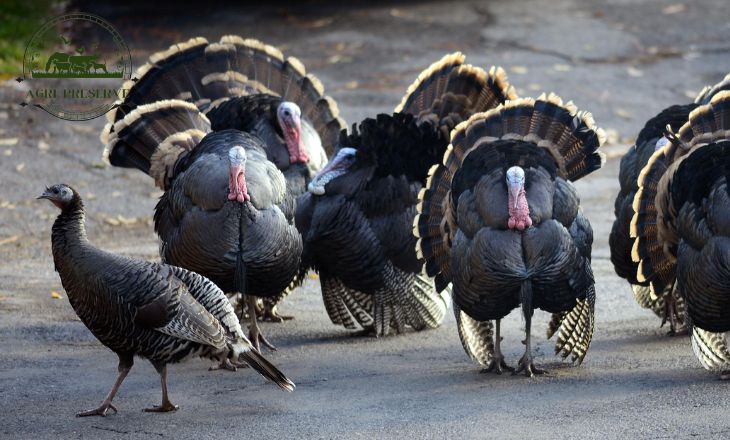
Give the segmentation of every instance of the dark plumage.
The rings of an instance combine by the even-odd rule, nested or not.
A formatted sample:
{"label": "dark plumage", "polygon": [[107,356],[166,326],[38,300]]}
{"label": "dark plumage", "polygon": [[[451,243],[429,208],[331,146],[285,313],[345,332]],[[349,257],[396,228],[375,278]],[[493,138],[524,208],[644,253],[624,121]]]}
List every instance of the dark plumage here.
{"label": "dark plumage", "polygon": [[640,173],[654,153],[658,142],[665,142],[664,133],[668,124],[674,130],[678,130],[687,120],[691,111],[696,108],[696,104],[670,106],[648,121],[640,132],[635,144],[621,159],[619,175],[620,190],[616,198],[614,206],[615,218],[609,238],[612,263],[617,274],[629,282],[639,304],[652,310],[665,321],[669,319],[672,334],[682,332],[684,317],[677,312],[683,310],[683,304],[675,302],[676,294],[671,288],[665,289],[657,295],[652,295],[648,280],[637,280],[638,262],[633,261],[632,252],[634,241],[630,233],[630,226],[634,214],[633,203],[638,187],[637,180]]}
{"label": "dark plumage", "polygon": [[423,272],[423,262],[415,253],[415,238],[411,232],[419,190],[425,186],[429,168],[440,160],[448,144],[450,129],[473,113],[493,107],[514,95],[501,70],[494,69],[488,74],[480,69],[463,64],[464,56],[458,53],[447,56],[424,71],[410,88],[395,113],[365,120],[340,138],[336,155],[309,185],[309,192],[298,200],[296,225],[304,237],[304,262],[319,271],[325,306],[332,322],[350,329],[360,326],[380,336],[388,334],[392,327],[400,333],[407,325],[418,330],[440,326],[448,303],[434,290],[433,283]]}
{"label": "dark plumage", "polygon": [[62,210],[52,228],[52,247],[54,263],[72,306],[79,317],[99,341],[119,355],[119,376],[113,388],[99,408],[77,414],[81,416],[106,415],[109,408],[116,410],[111,401],[132,366],[135,355],[149,360],[161,375],[162,404],[146,411],[173,411],[177,408],[168,399],[166,382],[167,376],[166,366],[193,356],[205,357],[222,363],[245,362],[286,391],[292,391],[295,385],[260,354],[244,335],[228,299],[216,285],[200,275],[178,267],[119,256],[100,250],[87,241],[84,225],[84,206],[78,193],[67,185],[59,184],[47,189],[39,198],[48,199]]}
{"label": "dark plumage", "polygon": [[[591,226],[580,210],[578,195],[571,182],[599,168],[603,160],[597,150],[603,139],[602,130],[594,128],[590,114],[578,112],[572,104],[565,104],[555,95],[515,100],[488,112],[476,115],[453,131],[451,144],[442,164],[432,170],[428,186],[419,198],[419,216],[414,226],[429,275],[436,276],[443,286],[451,281],[459,334],[463,346],[471,358],[490,371],[501,372],[508,368],[501,353],[499,320],[521,304],[526,326],[526,350],[518,369],[530,375],[542,372],[533,366],[530,337],[531,316],[538,308],[554,314],[547,336],[558,333],[556,352],[581,363],[592,339],[595,292],[590,262],[593,237]],[[496,331],[492,327],[492,320],[497,320]]]}
{"label": "dark plumage", "polygon": [[666,247],[676,265],[676,283],[677,289],[686,302],[688,317],[693,326],[692,345],[699,360],[708,369],[721,372],[724,379],[730,377],[730,358],[723,333],[730,331],[730,240],[730,134],[730,91],[723,91],[716,94],[709,103],[700,107],[690,115],[689,121],[680,128],[678,137],[671,140],[689,153],[677,158],[666,172],[667,208],[658,209],[671,233],[659,236],[665,240],[676,238],[676,242]]}
{"label": "dark plumage", "polygon": [[[138,70],[136,82],[128,84],[129,94],[109,116],[110,121],[101,136],[107,146],[106,155],[112,165],[137,168],[149,174],[166,193],[156,208],[156,228],[163,242],[161,252],[163,259],[203,273],[227,291],[249,294],[248,303],[253,333],[258,333],[253,296],[264,300],[263,316],[278,321],[288,318],[277,314],[276,305],[303,278],[304,272],[299,270],[301,239],[292,224],[296,196],[304,192],[311,177],[327,160],[325,149],[330,151],[343,124],[333,100],[324,95],[322,85],[293,57],[285,58],[278,49],[255,40],[245,40],[236,36],[225,36],[217,43],[208,43],[204,38],[195,38],[150,57],[150,61]],[[255,152],[249,162],[253,198],[250,205],[245,201],[240,223],[235,220],[225,194],[226,182],[233,183],[226,158],[230,149],[236,145]],[[264,163],[274,164],[283,174],[272,172]],[[271,346],[264,338],[251,336],[256,346],[262,341]],[[246,211],[245,206],[254,206],[254,213]]]}

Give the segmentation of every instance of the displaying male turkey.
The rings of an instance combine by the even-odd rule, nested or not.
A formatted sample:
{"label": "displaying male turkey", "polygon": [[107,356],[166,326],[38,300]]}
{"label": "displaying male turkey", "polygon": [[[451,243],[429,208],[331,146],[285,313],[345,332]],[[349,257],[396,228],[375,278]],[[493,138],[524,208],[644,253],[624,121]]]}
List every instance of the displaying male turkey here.
{"label": "displaying male turkey", "polygon": [[[172,46],[166,51],[152,55],[148,63],[137,70],[137,82],[127,82],[124,88],[129,90],[128,95],[116,110],[108,114],[109,121],[102,135],[102,141],[106,144],[117,123],[139,106],[167,99],[181,99],[194,103],[209,119],[213,130],[235,129],[249,133],[263,140],[267,157],[284,173],[289,193],[295,196],[302,194],[312,177],[327,161],[327,152],[331,152],[339,134],[346,124],[339,118],[336,103],[329,97],[324,95],[323,87],[317,78],[307,73],[301,62],[293,57],[285,58],[278,49],[252,39],[243,39],[237,36],[225,36],[217,43],[209,43],[203,38],[196,38]],[[147,171],[146,152],[132,152],[122,146],[109,150],[109,161],[116,166],[137,167]],[[281,295],[265,299],[264,316],[277,321],[287,317],[279,316],[274,306],[286,293],[281,291]],[[158,185],[164,189],[169,183],[170,175],[163,169],[154,176]],[[175,157],[164,157],[168,169],[173,170]]]}
{"label": "displaying male turkey", "polygon": [[[428,274],[436,277],[437,286],[451,282],[459,333],[466,353],[488,371],[501,372],[508,368],[500,349],[500,320],[520,304],[525,321],[525,353],[520,360],[518,370],[529,376],[544,372],[534,366],[531,348],[531,321],[534,310],[539,308],[554,314],[547,335],[559,332],[555,351],[580,363],[588,350],[593,332],[595,292],[591,264],[592,228],[580,210],[578,194],[571,182],[583,177],[601,167],[603,157],[597,150],[605,138],[602,130],[595,127],[591,116],[552,94],[536,99],[517,99],[484,113],[476,114],[455,129],[442,163],[431,168],[428,187],[419,196],[419,213],[413,229],[419,237],[418,248],[425,259]],[[492,320],[498,320],[494,336]]]}
{"label": "displaying male turkey", "polygon": [[[109,138],[109,154],[119,163],[135,165],[163,184],[165,191],[156,206],[154,216],[155,228],[161,239],[160,253],[164,262],[201,273],[227,292],[240,292],[247,295],[250,310],[254,310],[256,296],[265,298],[278,295],[287,287],[298,272],[302,249],[301,238],[293,223],[294,196],[288,192],[283,175],[266,157],[266,147],[258,138],[237,130],[210,131],[210,122],[193,104],[178,100],[165,100],[139,106],[124,118],[116,122]],[[257,326],[255,313],[251,313],[250,338],[258,350],[261,342],[271,347]]]}
{"label": "displaying male turkey", "polygon": [[[680,128],[677,136],[670,136],[670,143],[656,153],[649,164],[660,164],[665,170],[660,180],[642,180],[643,186],[657,186],[654,204],[657,214],[657,238],[662,247],[664,261],[676,274],[676,287],[686,303],[688,319],[693,326],[692,345],[696,355],[705,368],[720,372],[722,378],[730,378],[730,358],[723,333],[730,331],[730,242],[730,171],[730,91],[720,91],[711,98],[709,103],[698,108],[690,114],[689,121]],[[646,228],[639,218],[638,228]],[[641,199],[642,207],[651,204]],[[650,168],[645,175],[652,176]]]}
{"label": "displaying male turkey", "polygon": [[341,136],[335,158],[309,183],[309,193],[298,199],[297,226],[303,236],[306,260],[319,272],[325,306],[332,323],[351,329],[361,327],[377,336],[387,335],[392,327],[399,333],[407,326],[417,330],[437,327],[442,322],[448,302],[435,291],[432,280],[423,274],[423,262],[415,254],[415,240],[411,232],[418,192],[426,183],[428,169],[441,158],[448,144],[450,129],[474,112],[491,108],[514,96],[503,70],[494,68],[488,74],[481,69],[465,64],[463,54],[454,53],[433,64],[418,77],[392,115],[380,114],[374,119],[366,119],[348,135]]}
{"label": "displaying male turkey", "polygon": [[76,414],[80,416],[105,416],[110,408],[116,413],[112,400],[132,367],[135,355],[148,359],[161,376],[162,404],[144,411],[161,412],[173,411],[178,408],[169,400],[167,386],[167,364],[175,363],[194,356],[205,357],[221,363],[244,362],[286,391],[292,391],[295,385],[256,350],[243,333],[228,299],[219,288],[202,276],[178,267],[119,256],[98,249],[86,240],[84,206],[78,193],[68,185],[58,184],[45,190],[39,198],[49,200],[62,211],[52,227],[52,248],[54,263],[74,311],[99,341],[119,356],[119,374],[110,392],[98,408]]}
{"label": "displaying male turkey", "polygon": [[615,218],[609,238],[612,263],[617,274],[629,282],[637,301],[642,307],[650,309],[662,319],[662,325],[668,320],[670,324],[670,334],[679,334],[687,330],[684,324],[684,303],[673,288],[666,288],[656,294],[652,293],[648,279],[637,280],[638,263],[632,260],[632,250],[634,240],[630,234],[630,227],[634,212],[633,207],[634,197],[638,189],[637,181],[639,174],[656,150],[665,145],[667,141],[664,135],[667,125],[673,130],[678,130],[687,120],[691,111],[698,106],[696,104],[670,106],[648,121],[640,132],[636,142],[622,158],[619,173],[620,190],[616,198],[614,206]]}

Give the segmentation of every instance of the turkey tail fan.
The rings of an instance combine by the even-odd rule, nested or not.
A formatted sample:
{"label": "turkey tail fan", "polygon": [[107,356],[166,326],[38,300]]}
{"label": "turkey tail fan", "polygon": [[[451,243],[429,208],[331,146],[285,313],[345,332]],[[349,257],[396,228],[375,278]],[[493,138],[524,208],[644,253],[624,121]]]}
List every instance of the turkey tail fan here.
{"label": "turkey tail fan", "polygon": [[493,108],[507,100],[517,98],[514,88],[509,85],[505,71],[500,67],[492,67],[488,73],[480,68],[463,63],[465,58],[459,51],[445,56],[420,73],[417,79],[409,87],[400,104],[396,107],[395,112],[409,113],[420,118],[426,118],[434,114],[439,124],[449,130],[472,114]]}
{"label": "turkey tail fan", "polygon": [[433,283],[431,279],[420,274],[404,274],[404,282],[402,288],[394,289],[397,296],[396,313],[403,316],[403,323],[408,325],[416,330],[422,330],[426,328],[438,328],[444,320],[448,306],[449,293],[445,292],[441,295],[434,290]]}
{"label": "turkey tail fan", "polygon": [[115,123],[104,152],[104,159],[114,166],[137,168],[153,177],[160,188],[166,188],[179,155],[194,149],[210,129],[210,122],[193,104],[179,100],[163,100],[148,104],[141,105]]}
{"label": "turkey tail fan", "polygon": [[720,91],[713,96],[708,104],[700,106],[691,112],[689,116],[689,120],[679,129],[678,136],[680,142],[689,146],[690,150],[698,146],[704,145],[722,140],[730,139],[730,90]]}
{"label": "turkey tail fan", "polygon": [[652,298],[651,286],[631,285],[635,300],[642,308],[649,309],[658,317],[665,319],[666,317],[665,293]]}
{"label": "turkey tail fan", "polygon": [[289,379],[275,366],[261,355],[258,351],[252,349],[239,354],[239,360],[245,361],[245,362],[262,375],[279,386],[282,390],[290,392],[295,389],[296,385]]}
{"label": "turkey tail fan", "polygon": [[674,259],[670,258],[664,251],[664,244],[659,240],[658,222],[657,195],[661,186],[662,178],[671,164],[671,159],[674,154],[674,145],[670,143],[655,152],[641,171],[637,180],[638,189],[634,197],[633,206],[634,213],[630,226],[630,236],[634,238],[634,242],[632,250],[632,259],[639,263],[637,271],[637,280],[642,283],[648,281],[651,289],[650,298],[654,302],[662,291],[674,280],[676,268]]}
{"label": "turkey tail fan", "polygon": [[303,64],[295,57],[284,58],[280,50],[274,47],[253,39],[244,39],[238,36],[230,35],[221,38],[220,44],[235,46],[237,63],[233,65],[233,70],[241,73],[251,80],[266,87],[268,93],[272,93],[279,96],[284,100],[294,102],[300,107],[303,117],[309,120],[321,138],[323,146],[328,155],[332,154],[341,131],[346,128],[345,121],[339,115],[339,110],[334,100],[325,94],[323,85],[313,74],[307,73]]}
{"label": "turkey tail fan", "polygon": [[704,330],[694,326],[691,332],[691,342],[693,351],[703,368],[709,371],[714,372],[725,373],[730,370],[730,353],[728,350],[724,333],[715,333]]}
{"label": "turkey tail fan", "polygon": [[323,297],[325,308],[332,323],[352,330],[357,329],[358,324],[363,328],[368,328],[374,326],[373,309],[373,305],[370,296],[352,290],[345,286],[343,282],[337,278],[327,277],[322,277],[322,285]]}
{"label": "turkey tail fan", "polygon": [[107,114],[109,122],[102,133],[103,144],[113,130],[113,124],[140,105],[167,99],[179,99],[191,102],[205,112],[231,97],[254,94],[270,94],[295,103],[301,108],[303,118],[309,120],[320,136],[326,151],[331,153],[341,130],[345,128],[335,101],[324,93],[323,85],[314,75],[308,74],[300,61],[293,57],[285,58],[279,49],[256,40],[230,35],[222,37],[219,43],[211,43],[200,37],[173,45],[167,50],[152,55],[147,63],[140,67],[135,74],[136,82],[128,81],[123,87],[129,91],[126,97],[115,110]]}
{"label": "turkey tail fan", "polygon": [[[437,288],[443,288],[450,280],[450,245],[455,216],[451,209],[451,185],[454,174],[461,166],[465,157],[477,147],[493,143],[499,139],[520,140],[536,144],[549,152],[563,175],[570,180],[576,180],[601,167],[604,157],[598,150],[605,138],[603,130],[595,126],[591,114],[579,111],[571,102],[564,104],[557,95],[541,95],[537,100],[519,97],[486,112],[477,113],[458,125],[451,133],[451,142],[444,156],[442,164],[431,167],[426,187],[419,192],[418,214],[414,221],[414,234],[419,238],[417,246],[418,255],[426,261],[427,274],[437,277]],[[501,167],[502,163],[495,160],[492,166]]]}
{"label": "turkey tail fan", "polygon": [[553,315],[553,319],[549,326],[548,337],[551,337],[557,329],[557,338],[555,348],[555,353],[560,354],[563,358],[572,357],[572,361],[581,364],[587,352],[591,342],[594,330],[595,293],[593,285],[584,299],[578,301],[571,311],[565,314],[556,314],[563,317],[559,321],[559,328],[556,328],[556,315]]}
{"label": "turkey tail fan", "polygon": [[493,321],[478,321],[472,318],[465,313],[453,302],[454,313],[456,320],[459,337],[465,351],[473,361],[485,368],[489,366],[494,356],[494,328]]}
{"label": "turkey tail fan", "polygon": [[722,91],[730,90],[730,74],[727,74],[722,81],[712,86],[707,86],[699,93],[694,102],[701,105],[708,104],[716,94]]}

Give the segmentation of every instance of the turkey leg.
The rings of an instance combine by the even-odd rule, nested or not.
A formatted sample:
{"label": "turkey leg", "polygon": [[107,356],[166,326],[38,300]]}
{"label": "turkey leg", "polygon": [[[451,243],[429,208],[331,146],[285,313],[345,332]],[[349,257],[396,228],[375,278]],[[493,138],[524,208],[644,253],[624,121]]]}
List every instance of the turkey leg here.
{"label": "turkey leg", "polygon": [[112,401],[123,381],[131,369],[133,362],[133,358],[122,358],[120,355],[118,367],[119,374],[113,386],[100,406],[95,409],[77,413],[76,417],[99,416],[105,417],[108,410],[111,409],[116,413],[118,412],[116,408],[112,403]]}
{"label": "turkey leg", "polygon": [[271,301],[265,300],[264,299],[262,309],[257,309],[257,312],[260,316],[262,320],[268,320],[272,322],[281,323],[281,322],[294,319],[294,316],[286,315],[280,315],[277,309],[277,305]]}
{"label": "turkey leg", "polygon": [[249,339],[258,352],[260,352],[260,344],[263,344],[271,350],[276,350],[276,348],[269,342],[267,340],[261,332],[258,326],[255,310],[256,310],[256,297],[252,295],[247,295],[250,322],[249,331]]}
{"label": "turkey leg", "polygon": [[166,365],[160,366],[153,364],[157,370],[160,375],[161,382],[162,396],[162,401],[161,405],[143,409],[146,412],[169,412],[176,411],[179,407],[171,403],[168,396],[167,383],[167,372]]}
{"label": "turkey leg", "polygon": [[510,367],[505,363],[503,355],[501,351],[501,345],[500,326],[501,320],[496,320],[495,340],[494,351],[492,359],[489,364],[486,368],[480,371],[482,373],[486,373],[493,372],[497,374],[501,374],[505,371],[509,371],[514,372],[514,369]]}
{"label": "turkey leg", "polygon": [[525,353],[519,361],[517,370],[512,374],[516,374],[523,372],[528,377],[547,373],[547,371],[539,369],[533,365],[533,357],[531,351],[531,319],[534,312],[532,308],[532,297],[531,282],[527,280],[522,282],[521,292],[520,297],[522,305],[523,313],[525,320],[525,330],[526,334],[525,345]]}

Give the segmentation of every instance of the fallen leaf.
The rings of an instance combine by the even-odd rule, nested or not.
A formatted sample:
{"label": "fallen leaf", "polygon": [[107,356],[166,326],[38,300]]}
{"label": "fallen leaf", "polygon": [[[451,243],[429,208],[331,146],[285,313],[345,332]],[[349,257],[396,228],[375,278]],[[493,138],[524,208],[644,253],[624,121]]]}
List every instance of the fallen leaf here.
{"label": "fallen leaf", "polygon": [[5,146],[9,146],[16,145],[18,142],[18,138],[2,138],[4,139],[0,139],[0,145]]}
{"label": "fallen leaf", "polygon": [[350,90],[355,89],[357,88],[359,84],[358,81],[351,81],[344,84],[344,88]]}
{"label": "fallen leaf", "polygon": [[39,150],[44,152],[49,150],[50,147],[48,143],[42,140],[39,142],[37,147]]}
{"label": "fallen leaf", "polygon": [[687,6],[684,4],[678,3],[680,4],[674,4],[667,6],[662,9],[662,13],[666,15],[671,15],[685,12],[687,10]]}
{"label": "fallen leaf", "polygon": [[5,155],[3,156],[11,156],[13,152],[12,149],[8,149],[4,150],[3,154]]}
{"label": "fallen leaf", "polygon": [[105,222],[113,226],[118,226],[121,224],[118,219],[110,217],[108,217],[104,219]]}
{"label": "fallen leaf", "polygon": [[565,72],[572,70],[572,68],[570,65],[564,64],[555,64],[553,67],[554,71]]}
{"label": "fallen leaf", "polygon": [[84,125],[71,125],[71,127],[72,131],[85,134],[93,133],[97,130],[93,127]]}
{"label": "fallen leaf", "polygon": [[15,241],[19,240],[20,236],[16,235],[12,235],[14,236],[7,237],[3,239],[0,239],[0,245],[3,245],[15,242]]}
{"label": "fallen leaf", "polygon": [[62,297],[60,293],[56,291],[51,291],[51,298],[56,299],[61,299]]}
{"label": "fallen leaf", "polygon": [[630,66],[628,67],[627,68],[627,72],[629,76],[634,77],[639,77],[643,76],[643,71],[642,71],[639,69]]}
{"label": "fallen leaf", "polygon": [[22,172],[25,167],[25,162],[18,164],[15,168],[18,173]]}
{"label": "fallen leaf", "polygon": [[517,74],[525,74],[528,72],[528,68],[524,66],[516,65],[515,66],[511,66],[510,69],[511,72]]}
{"label": "fallen leaf", "polygon": [[629,120],[633,118],[633,116],[630,112],[626,110],[621,108],[618,108],[614,110],[614,114],[622,118]]}

